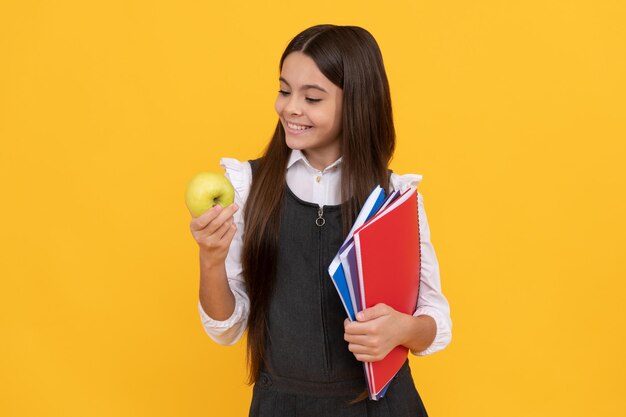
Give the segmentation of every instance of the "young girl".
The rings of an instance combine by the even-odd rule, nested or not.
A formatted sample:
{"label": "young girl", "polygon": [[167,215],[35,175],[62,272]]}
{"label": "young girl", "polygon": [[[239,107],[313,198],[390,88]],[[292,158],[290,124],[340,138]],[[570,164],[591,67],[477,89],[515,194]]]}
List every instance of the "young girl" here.
{"label": "young girl", "polygon": [[407,360],[380,401],[366,400],[363,363],[381,360],[396,345],[405,345],[414,355],[427,355],[445,348],[451,340],[451,323],[448,303],[441,291],[437,258],[432,245],[421,194],[418,199],[421,246],[421,284],[415,313],[407,316],[381,303],[360,313],[355,322],[349,322],[327,270],[371,190],[378,184],[390,191],[418,185],[421,175],[396,175],[387,168],[396,143],[388,83],[379,47],[369,31],[353,26],[318,25],[304,30],[289,43],[280,60],[280,90],[274,106],[280,120],[262,158],[243,162],[227,157],[220,162],[236,191],[235,203],[224,209],[218,205],[191,221],[190,229],[200,248],[201,277],[198,308],[207,334],[219,344],[233,345],[248,328],[247,342],[249,382],[254,385],[250,416],[427,416],[426,410],[415,387]]}

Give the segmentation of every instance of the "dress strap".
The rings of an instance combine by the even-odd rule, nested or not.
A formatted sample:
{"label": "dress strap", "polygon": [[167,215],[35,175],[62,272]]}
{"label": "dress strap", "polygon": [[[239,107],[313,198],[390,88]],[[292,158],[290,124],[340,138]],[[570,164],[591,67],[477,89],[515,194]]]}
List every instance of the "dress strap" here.
{"label": "dress strap", "polygon": [[252,172],[253,177],[255,173],[258,168],[263,157],[252,160],[248,160],[248,161],[250,164]]}

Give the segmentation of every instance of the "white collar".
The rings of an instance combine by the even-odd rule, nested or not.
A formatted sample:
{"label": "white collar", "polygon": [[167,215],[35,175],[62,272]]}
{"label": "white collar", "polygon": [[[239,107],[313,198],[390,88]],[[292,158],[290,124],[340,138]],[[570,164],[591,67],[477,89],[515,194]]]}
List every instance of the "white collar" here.
{"label": "white collar", "polygon": [[[312,166],[309,162],[306,157],[301,150],[296,149],[291,151],[291,154],[287,166],[288,170],[295,162],[301,161],[307,165],[308,167],[316,172],[320,172],[317,168],[312,167]],[[322,172],[324,172],[330,169],[335,167],[341,163],[343,157],[341,156],[334,162],[330,165],[325,168]]]}

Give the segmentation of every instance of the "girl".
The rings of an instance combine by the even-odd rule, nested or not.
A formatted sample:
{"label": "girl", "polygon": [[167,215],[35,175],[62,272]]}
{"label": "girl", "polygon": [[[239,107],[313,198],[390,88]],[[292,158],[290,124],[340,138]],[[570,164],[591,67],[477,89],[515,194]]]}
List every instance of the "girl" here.
{"label": "girl", "polygon": [[368,194],[377,183],[389,191],[418,185],[421,175],[396,175],[387,169],[396,144],[388,82],[379,48],[369,31],[353,26],[318,25],[302,31],[288,45],[280,60],[280,90],[274,106],[280,120],[262,158],[243,162],[227,157],[220,161],[236,191],[235,203],[223,209],[218,205],[191,221],[190,229],[200,248],[201,276],[198,307],[205,330],[212,339],[223,345],[233,345],[247,328],[249,383],[254,385],[250,416],[427,416],[426,410],[414,385],[407,360],[380,401],[366,400],[363,361],[378,361],[397,345],[405,345],[414,355],[427,355],[447,347],[452,336],[448,301],[441,292],[437,259],[432,246],[421,193],[418,197],[421,245],[421,285],[415,314],[405,315],[382,303],[359,313],[356,323],[348,320],[326,269],[343,242]]}

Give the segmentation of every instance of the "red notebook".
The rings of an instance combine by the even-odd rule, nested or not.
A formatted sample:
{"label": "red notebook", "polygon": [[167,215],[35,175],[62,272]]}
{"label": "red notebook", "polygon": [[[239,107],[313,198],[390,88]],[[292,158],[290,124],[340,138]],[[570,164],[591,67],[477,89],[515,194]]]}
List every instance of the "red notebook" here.
{"label": "red notebook", "polygon": [[[420,244],[417,190],[411,186],[389,206],[369,220],[353,233],[357,256],[357,264],[361,289],[361,303],[367,309],[379,303],[384,303],[401,312],[412,315],[416,309],[420,280]],[[371,391],[376,396],[395,375],[404,363],[408,355],[408,349],[403,346],[396,346],[382,361],[366,363]]]}

